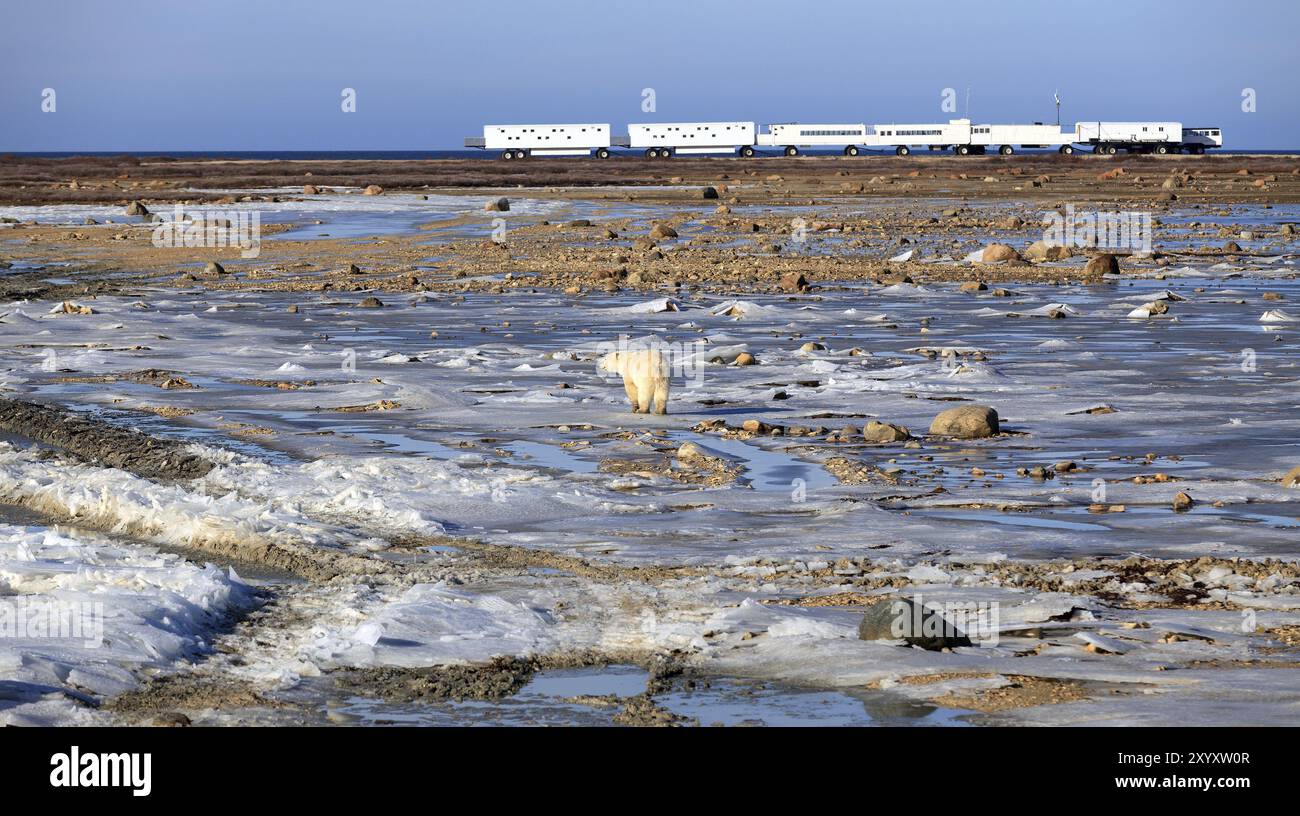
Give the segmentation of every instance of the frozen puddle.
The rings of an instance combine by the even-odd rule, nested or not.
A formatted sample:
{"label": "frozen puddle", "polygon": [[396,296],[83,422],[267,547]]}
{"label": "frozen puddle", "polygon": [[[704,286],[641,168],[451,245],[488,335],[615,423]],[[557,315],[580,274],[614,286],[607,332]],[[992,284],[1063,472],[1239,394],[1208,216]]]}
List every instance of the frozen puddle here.
{"label": "frozen puddle", "polygon": [[[359,696],[330,708],[331,719],[341,724],[426,726],[469,725],[508,726],[565,725],[608,726],[622,724],[614,719],[624,704],[619,700],[644,693],[649,673],[635,666],[616,665],[607,667],[555,670],[539,673],[517,694],[497,702],[472,701],[419,706],[387,704]],[[692,683],[688,690],[679,683],[653,698],[658,707],[703,726],[901,726],[966,725],[962,718],[973,713],[921,704],[882,692],[846,692],[803,689],[741,680],[711,679]]]}
{"label": "frozen puddle", "polygon": [[836,479],[817,464],[803,461],[782,452],[769,450],[743,441],[699,434],[673,433],[668,437],[678,442],[690,441],[721,452],[743,463],[745,470],[744,475],[756,490],[788,492],[802,485],[806,490],[816,490],[836,485]]}

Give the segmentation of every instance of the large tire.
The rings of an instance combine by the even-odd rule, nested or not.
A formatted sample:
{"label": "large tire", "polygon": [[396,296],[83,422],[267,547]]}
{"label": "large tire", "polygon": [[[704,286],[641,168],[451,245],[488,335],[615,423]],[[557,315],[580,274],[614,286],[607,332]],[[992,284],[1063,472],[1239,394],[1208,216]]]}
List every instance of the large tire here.
{"label": "large tire", "polygon": [[658,156],[661,159],[670,159],[673,155],[671,148],[660,148]]}
{"label": "large tire", "polygon": [[513,149],[508,149],[503,151],[500,157],[503,160],[513,160],[515,157]]}
{"label": "large tire", "polygon": [[1170,152],[1168,146],[1164,145],[1158,145],[1154,148],[1154,152],[1158,155],[1166,155]]}
{"label": "large tire", "polygon": [[849,145],[844,150],[844,155],[852,157],[858,156],[860,152],[858,147],[853,145]]}
{"label": "large tire", "polygon": [[740,156],[746,158],[750,158],[755,155],[755,151],[753,147],[748,145],[745,145],[740,148],[739,152]]}
{"label": "large tire", "polygon": [[607,159],[611,156],[609,149],[601,147],[597,149],[595,153],[596,157],[602,159]]}
{"label": "large tire", "polygon": [[786,157],[794,157],[799,155],[798,147],[793,146],[786,146],[783,152]]}
{"label": "large tire", "polygon": [[910,155],[910,148],[906,145],[901,145],[896,148],[896,156],[906,156]]}
{"label": "large tire", "polygon": [[658,148],[647,148],[644,154],[645,158],[649,159],[658,158]]}
{"label": "large tire", "polygon": [[1060,147],[1059,152],[1064,155],[1071,155],[1075,152],[1072,145],[1067,144]]}
{"label": "large tire", "polygon": [[967,145],[959,145],[954,148],[955,155],[960,156],[966,156],[970,155],[970,147]]}
{"label": "large tire", "polygon": [[1008,156],[1014,154],[1014,148],[1010,145],[1002,145],[999,149],[999,154],[1004,156]]}

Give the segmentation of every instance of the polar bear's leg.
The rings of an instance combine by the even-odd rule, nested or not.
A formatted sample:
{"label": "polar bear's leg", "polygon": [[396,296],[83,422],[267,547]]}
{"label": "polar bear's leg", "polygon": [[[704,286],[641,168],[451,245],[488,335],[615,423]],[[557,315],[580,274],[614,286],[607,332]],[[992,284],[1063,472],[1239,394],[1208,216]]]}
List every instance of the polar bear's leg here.
{"label": "polar bear's leg", "polygon": [[631,409],[635,414],[639,409],[639,403],[637,389],[632,378],[625,376],[624,381],[625,391],[631,405]]}
{"label": "polar bear's leg", "polygon": [[643,377],[638,380],[636,385],[638,406],[641,413],[650,413],[653,396],[653,389],[652,384]]}
{"label": "polar bear's leg", "polygon": [[669,380],[666,378],[660,378],[655,382],[653,396],[655,413],[660,414],[666,414],[669,394]]}

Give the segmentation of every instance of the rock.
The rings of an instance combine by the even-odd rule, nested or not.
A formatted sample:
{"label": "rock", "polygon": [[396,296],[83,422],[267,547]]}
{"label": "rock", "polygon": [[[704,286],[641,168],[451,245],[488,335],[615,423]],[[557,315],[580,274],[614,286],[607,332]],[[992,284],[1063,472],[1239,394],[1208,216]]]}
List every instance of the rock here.
{"label": "rock", "polygon": [[828,348],[824,344],[817,342],[809,341],[802,344],[799,350],[800,352],[807,353],[818,351],[824,351]]}
{"label": "rock", "polygon": [[1223,249],[1225,252],[1234,253],[1240,253],[1243,249],[1234,241],[1229,241],[1224,244]]}
{"label": "rock", "polygon": [[706,464],[715,458],[709,455],[703,447],[693,442],[688,441],[681,444],[675,454],[676,459],[682,463],[691,464],[697,463]]}
{"label": "rock", "polygon": [[1280,229],[1280,234],[1284,236],[1293,236],[1295,233],[1295,227],[1291,224],[1287,223],[1282,225]]}
{"label": "rock", "polygon": [[907,441],[911,436],[909,430],[904,426],[872,420],[865,425],[862,432],[866,442],[887,443]]}
{"label": "rock", "polygon": [[674,239],[678,237],[676,230],[669,226],[662,224],[656,224],[651,230],[649,234],[650,239],[656,240]]}
{"label": "rock", "polygon": [[965,405],[946,410],[937,415],[930,426],[929,433],[933,435],[949,436],[964,439],[984,438],[996,435],[1000,432],[998,412],[991,407],[983,405]]}
{"label": "rock", "polygon": [[298,305],[294,304],[290,304],[287,308],[287,312],[291,314],[296,314],[300,311]]}
{"label": "rock", "polygon": [[132,200],[125,209],[125,214],[129,216],[135,216],[146,217],[151,214],[147,207],[137,200]]}
{"label": "rock", "polygon": [[1055,261],[1067,259],[1073,255],[1069,247],[1052,243],[1040,239],[1029,246],[1025,253],[1030,260],[1037,261]]}
{"label": "rock", "polygon": [[1018,261],[1023,259],[1019,252],[1009,245],[1000,243],[994,243],[986,246],[981,255],[981,262],[987,263],[1007,261]]}
{"label": "rock", "polygon": [[703,199],[710,200],[718,198],[718,192],[713,186],[705,186],[701,192],[701,196]]}
{"label": "rock", "polygon": [[354,263],[350,264],[347,270],[347,274],[352,275],[359,275],[363,274],[362,269]]}
{"label": "rock", "polygon": [[311,184],[308,184],[303,186],[303,195],[318,195],[320,191],[316,186]]}
{"label": "rock", "polygon": [[1284,487],[1291,488],[1300,488],[1300,465],[1293,468],[1284,475],[1281,482]]}
{"label": "rock", "polygon": [[730,207],[724,204],[718,206],[714,209],[715,214],[722,215],[726,215],[731,214],[732,211]]}
{"label": "rock", "polygon": [[507,198],[502,197],[487,202],[484,206],[485,211],[490,212],[505,212],[510,210],[510,204]]}
{"label": "rock", "polygon": [[1012,230],[1022,228],[1025,223],[1019,216],[1008,216],[996,222],[995,227],[1002,229]]}
{"label": "rock", "polygon": [[941,613],[918,604],[907,598],[896,597],[881,600],[867,608],[859,625],[859,639],[868,641],[883,640],[904,640],[910,645],[933,651],[972,645],[971,641],[954,623],[943,617]]}
{"label": "rock", "polygon": [[364,299],[357,304],[358,308],[382,308],[384,305],[377,297],[369,296]]}
{"label": "rock", "polygon": [[363,195],[372,196],[382,195],[385,189],[376,184],[372,184],[365,187],[363,191]]}
{"label": "rock", "polygon": [[1177,512],[1184,512],[1192,508],[1194,504],[1194,500],[1186,492],[1179,492],[1174,497],[1172,503],[1173,510]]}
{"label": "rock", "polygon": [[798,272],[789,272],[782,275],[778,284],[782,291],[794,293],[805,291],[809,285],[804,275]]}
{"label": "rock", "polygon": [[987,285],[979,281],[969,281],[961,284],[959,288],[961,292],[970,293],[984,291],[988,289]]}
{"label": "rock", "polygon": [[214,261],[210,261],[205,264],[204,270],[205,274],[214,275],[221,275],[226,273],[226,271],[220,263]]}
{"label": "rock", "polygon": [[757,434],[765,433],[771,428],[767,424],[755,419],[747,419],[742,424],[742,429],[747,432]]}
{"label": "rock", "polygon": [[578,228],[592,227],[592,222],[587,219],[574,219],[567,222],[567,227]]}
{"label": "rock", "polygon": [[1109,254],[1099,254],[1089,259],[1084,269],[1085,276],[1099,276],[1107,274],[1120,274],[1120,269],[1117,258],[1113,255]]}
{"label": "rock", "polygon": [[742,366],[757,365],[757,360],[750,352],[741,352],[735,359],[732,364],[738,366]]}

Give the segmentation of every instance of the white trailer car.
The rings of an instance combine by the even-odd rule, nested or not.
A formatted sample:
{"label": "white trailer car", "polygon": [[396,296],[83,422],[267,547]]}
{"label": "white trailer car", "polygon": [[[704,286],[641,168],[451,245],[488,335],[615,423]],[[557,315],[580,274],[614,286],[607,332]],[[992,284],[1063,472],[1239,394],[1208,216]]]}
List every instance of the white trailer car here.
{"label": "white trailer car", "polygon": [[482,139],[471,137],[465,140],[465,147],[481,147],[490,150],[502,150],[501,159],[522,159],[530,155],[547,156],[587,156],[593,153],[602,159],[610,157],[611,129],[610,124],[536,124],[532,125],[489,125],[484,127]]}
{"label": "white trailer car", "polygon": [[628,147],[635,149],[644,149],[646,158],[668,158],[675,154],[739,153],[745,156],[754,156],[755,132],[755,122],[698,122],[694,123],[629,124]]}
{"label": "white trailer car", "polygon": [[1009,124],[974,124],[968,119],[956,119],[944,124],[878,124],[873,127],[874,134],[866,143],[894,147],[897,155],[907,156],[914,145],[924,145],[933,151],[951,149],[955,155],[985,154],[989,148],[994,148],[1002,155],[1012,155],[1016,146],[1035,148],[1056,146],[1064,153],[1074,152],[1070,144],[1074,139],[1074,133],[1064,132],[1057,126],[1035,123],[1027,125]]}
{"label": "white trailer car", "polygon": [[1207,128],[1184,128],[1182,132],[1182,147],[1186,152],[1199,155],[1204,153],[1206,149],[1215,148],[1221,148],[1223,143],[1221,129],[1217,127]]}
{"label": "white trailer car", "polygon": [[1177,152],[1181,148],[1183,129],[1180,122],[1102,122],[1076,122],[1073,141],[1086,145],[1091,145],[1095,153],[1114,154],[1122,150],[1129,152],[1151,152],[1162,154]]}
{"label": "white trailer car", "polygon": [[766,133],[758,132],[756,142],[758,146],[782,147],[785,156],[798,156],[798,147],[825,146],[841,146],[846,156],[857,156],[860,152],[860,146],[867,143],[868,130],[865,124],[816,124],[784,123],[769,125]]}

